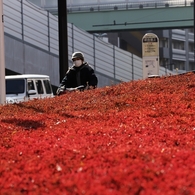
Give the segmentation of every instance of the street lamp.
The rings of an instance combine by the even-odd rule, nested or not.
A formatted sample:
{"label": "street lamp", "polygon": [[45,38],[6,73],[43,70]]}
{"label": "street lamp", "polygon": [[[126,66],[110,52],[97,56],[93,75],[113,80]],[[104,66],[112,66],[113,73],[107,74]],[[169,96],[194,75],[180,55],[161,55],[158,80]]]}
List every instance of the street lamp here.
{"label": "street lamp", "polygon": [[4,0],[0,0],[0,104],[4,104],[5,102],[5,98],[6,100],[5,95],[5,60],[4,43],[4,26],[3,22],[4,24],[3,17],[3,3],[2,1]]}

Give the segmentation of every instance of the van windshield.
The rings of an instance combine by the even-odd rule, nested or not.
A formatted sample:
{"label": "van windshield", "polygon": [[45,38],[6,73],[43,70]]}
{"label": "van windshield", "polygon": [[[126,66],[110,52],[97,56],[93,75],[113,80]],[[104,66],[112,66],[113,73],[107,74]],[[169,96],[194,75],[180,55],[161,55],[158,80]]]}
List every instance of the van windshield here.
{"label": "van windshield", "polygon": [[6,94],[17,94],[24,93],[25,84],[25,80],[23,79],[6,79]]}

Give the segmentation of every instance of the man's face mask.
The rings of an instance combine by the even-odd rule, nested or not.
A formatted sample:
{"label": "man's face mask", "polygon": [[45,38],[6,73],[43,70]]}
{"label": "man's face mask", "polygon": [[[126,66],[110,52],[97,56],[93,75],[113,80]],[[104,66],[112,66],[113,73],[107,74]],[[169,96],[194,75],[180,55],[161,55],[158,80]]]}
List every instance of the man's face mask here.
{"label": "man's face mask", "polygon": [[78,67],[82,65],[82,60],[78,59],[76,59],[73,61],[75,66]]}

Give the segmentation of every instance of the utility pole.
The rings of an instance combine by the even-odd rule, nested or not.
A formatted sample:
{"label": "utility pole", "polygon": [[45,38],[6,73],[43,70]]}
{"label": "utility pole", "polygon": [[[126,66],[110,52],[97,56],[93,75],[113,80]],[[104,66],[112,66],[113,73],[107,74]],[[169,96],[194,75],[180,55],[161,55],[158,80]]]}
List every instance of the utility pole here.
{"label": "utility pole", "polygon": [[67,71],[69,66],[68,53],[68,41],[67,24],[67,5],[66,0],[58,0],[58,22],[59,40],[59,68],[60,82],[61,82]]}
{"label": "utility pole", "polygon": [[4,104],[6,99],[5,96],[5,61],[4,44],[4,26],[3,22],[4,24],[3,11],[3,0],[0,0],[0,104]]}
{"label": "utility pole", "polygon": [[195,64],[195,0],[194,0],[193,5],[194,19],[194,66]]}

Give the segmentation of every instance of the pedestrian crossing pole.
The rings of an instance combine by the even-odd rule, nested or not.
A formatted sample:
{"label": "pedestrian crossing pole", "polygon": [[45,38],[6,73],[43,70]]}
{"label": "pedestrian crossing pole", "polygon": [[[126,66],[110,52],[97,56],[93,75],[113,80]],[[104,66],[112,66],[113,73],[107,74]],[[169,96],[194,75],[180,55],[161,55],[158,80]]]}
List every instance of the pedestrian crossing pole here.
{"label": "pedestrian crossing pole", "polygon": [[5,61],[4,44],[4,25],[3,8],[3,0],[0,0],[0,104],[4,104],[5,102],[5,98],[6,100],[5,95]]}

